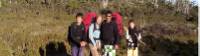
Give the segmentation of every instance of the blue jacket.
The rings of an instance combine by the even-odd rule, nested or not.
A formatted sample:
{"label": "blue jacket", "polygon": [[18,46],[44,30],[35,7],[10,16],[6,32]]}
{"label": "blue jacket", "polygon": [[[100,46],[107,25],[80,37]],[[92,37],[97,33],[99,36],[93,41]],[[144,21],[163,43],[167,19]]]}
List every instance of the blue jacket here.
{"label": "blue jacket", "polygon": [[95,45],[96,45],[96,40],[100,40],[100,32],[101,34],[100,30],[100,26],[95,24],[96,23],[92,23],[89,27],[89,38],[92,44]]}

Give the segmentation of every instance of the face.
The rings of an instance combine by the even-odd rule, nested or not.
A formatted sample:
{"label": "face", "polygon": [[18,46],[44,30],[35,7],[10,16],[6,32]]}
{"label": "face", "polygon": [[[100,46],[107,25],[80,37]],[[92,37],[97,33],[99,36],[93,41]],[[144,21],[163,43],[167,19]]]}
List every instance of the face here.
{"label": "face", "polygon": [[112,14],[107,14],[106,16],[107,20],[113,19],[112,18]]}
{"label": "face", "polygon": [[96,20],[98,20],[96,22],[98,23],[96,24],[101,24],[102,20],[102,17],[100,16],[98,16]]}
{"label": "face", "polygon": [[82,17],[80,16],[77,17],[77,22],[80,23],[82,23]]}
{"label": "face", "polygon": [[135,23],[133,22],[132,22],[129,24],[130,28],[134,28],[135,27]]}

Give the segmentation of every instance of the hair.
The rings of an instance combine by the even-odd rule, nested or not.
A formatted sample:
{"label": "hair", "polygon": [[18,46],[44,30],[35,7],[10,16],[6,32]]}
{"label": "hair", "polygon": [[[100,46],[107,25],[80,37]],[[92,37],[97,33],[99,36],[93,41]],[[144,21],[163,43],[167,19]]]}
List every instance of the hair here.
{"label": "hair", "polygon": [[98,18],[99,17],[103,17],[100,15],[97,16],[92,18],[92,23],[96,23]]}
{"label": "hair", "polygon": [[108,9],[102,9],[100,12],[100,14],[104,15],[112,13],[112,11]]}
{"label": "hair", "polygon": [[94,23],[96,23],[97,17],[93,17],[91,22]]}
{"label": "hair", "polygon": [[132,19],[131,18],[128,22],[128,27],[130,23],[134,23],[135,25],[135,21]]}
{"label": "hair", "polygon": [[134,20],[132,19],[131,18],[128,22],[128,24],[133,23],[134,23]]}
{"label": "hair", "polygon": [[131,18],[128,22],[128,27],[130,27],[129,24],[132,23],[133,23],[136,25],[135,26],[134,29],[138,32],[142,32],[142,30],[140,26],[136,24],[134,20],[132,19]]}
{"label": "hair", "polygon": [[112,11],[111,10],[107,10],[106,15],[108,14],[112,14]]}
{"label": "hair", "polygon": [[82,17],[83,15],[83,13],[77,13],[76,15],[76,19],[78,17]]}

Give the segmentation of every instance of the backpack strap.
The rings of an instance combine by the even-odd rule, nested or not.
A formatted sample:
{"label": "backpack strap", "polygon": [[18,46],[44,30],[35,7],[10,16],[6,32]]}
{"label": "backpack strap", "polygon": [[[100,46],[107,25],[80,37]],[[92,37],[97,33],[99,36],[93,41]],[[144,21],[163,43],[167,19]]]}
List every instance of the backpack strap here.
{"label": "backpack strap", "polygon": [[92,24],[94,25],[93,33],[96,29],[97,31],[96,23]]}

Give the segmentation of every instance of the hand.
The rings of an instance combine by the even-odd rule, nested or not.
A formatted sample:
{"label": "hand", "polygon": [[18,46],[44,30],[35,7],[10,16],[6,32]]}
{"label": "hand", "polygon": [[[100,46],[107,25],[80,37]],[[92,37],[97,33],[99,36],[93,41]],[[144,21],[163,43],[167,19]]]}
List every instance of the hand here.
{"label": "hand", "polygon": [[123,30],[128,31],[128,28],[126,27],[123,28],[125,29]]}
{"label": "hand", "polygon": [[96,45],[97,49],[100,49],[101,47],[100,41],[99,43],[98,41]]}
{"label": "hand", "polygon": [[115,45],[115,49],[119,49],[119,46],[117,45]]}
{"label": "hand", "polygon": [[92,48],[95,50],[97,50],[97,47],[95,46]]}
{"label": "hand", "polygon": [[85,41],[81,41],[80,43],[81,47],[83,47],[87,44],[86,43]]}

